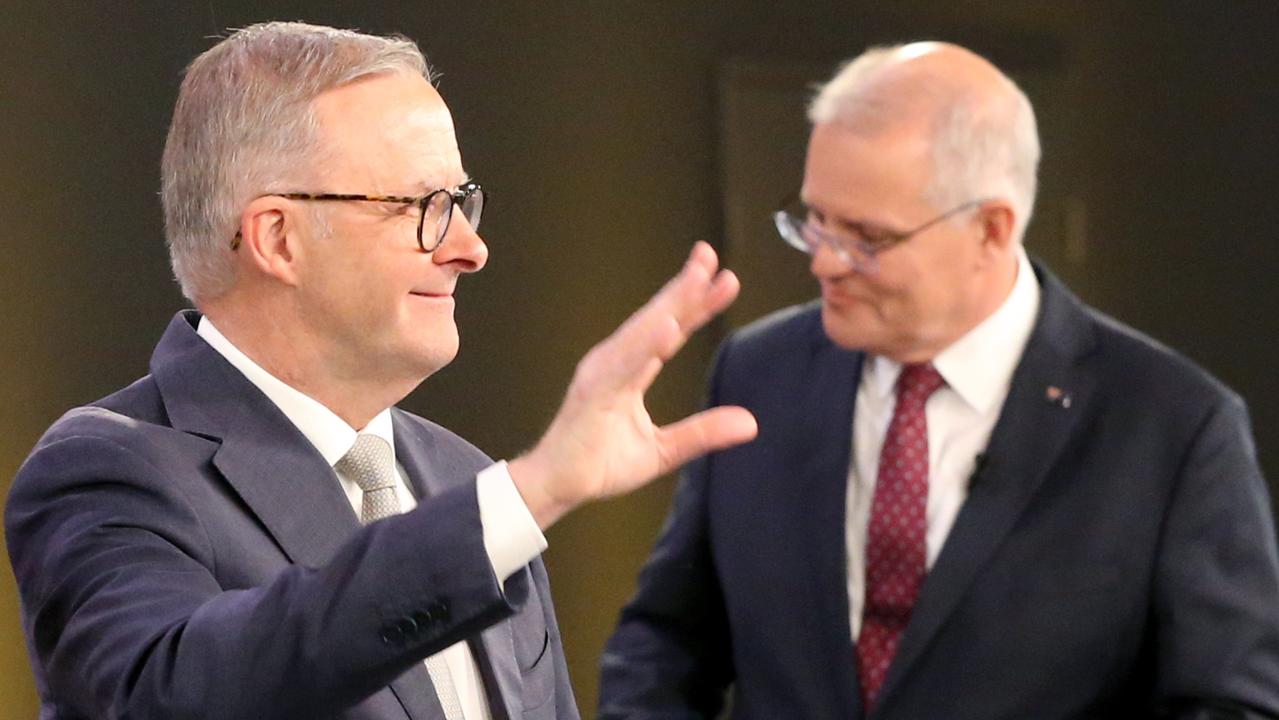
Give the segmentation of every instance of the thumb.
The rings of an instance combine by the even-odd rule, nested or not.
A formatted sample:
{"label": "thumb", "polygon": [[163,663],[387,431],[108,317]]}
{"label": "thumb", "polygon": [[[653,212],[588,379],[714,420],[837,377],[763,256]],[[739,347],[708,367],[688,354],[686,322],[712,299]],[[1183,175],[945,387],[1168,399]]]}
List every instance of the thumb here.
{"label": "thumb", "polygon": [[660,474],[672,471],[692,459],[705,453],[737,445],[754,439],[758,431],[755,417],[747,409],[737,406],[720,406],[700,412],[659,429],[657,439],[661,461]]}

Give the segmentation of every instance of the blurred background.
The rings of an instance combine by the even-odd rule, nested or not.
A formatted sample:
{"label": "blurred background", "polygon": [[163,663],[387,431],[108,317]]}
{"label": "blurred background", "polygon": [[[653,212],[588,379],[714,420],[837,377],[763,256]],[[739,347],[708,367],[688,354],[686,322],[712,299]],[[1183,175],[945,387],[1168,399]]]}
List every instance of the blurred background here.
{"label": "blurred background", "polygon": [[[1187,354],[1243,394],[1251,406],[1262,465],[1273,474],[1279,459],[1279,385],[1273,379],[1279,294],[1272,277],[1278,264],[1279,108],[1279,4],[1271,0],[1084,0],[1022,3],[727,0],[380,2],[246,0],[22,3],[0,0],[0,395],[0,492],[44,429],[67,408],[93,400],[143,374],[153,345],[183,300],[168,272],[157,193],[159,158],[182,67],[225,29],[267,19],[298,19],[414,38],[443,76],[438,86],[453,110],[467,170],[492,192],[484,229],[492,254],[489,267],[459,287],[460,356],[403,404],[451,428],[496,457],[510,457],[533,443],[555,410],[577,359],[677,269],[693,240],[708,239],[743,276],[744,295],[726,318],[697,337],[668,368],[649,397],[658,420],[673,420],[699,405],[707,363],[722,333],[770,310],[814,295],[803,258],[771,233],[768,212],[799,185],[806,133],[804,106],[812,85],[870,44],[944,38],[983,52],[1023,85],[1036,107],[1043,139],[1042,195],[1027,245],[1086,300]],[[547,558],[578,700],[587,718],[594,714],[598,654],[663,519],[672,488],[670,477],[632,496],[581,510],[550,530]],[[19,625],[14,578],[0,559],[0,720],[34,717],[37,704]]]}

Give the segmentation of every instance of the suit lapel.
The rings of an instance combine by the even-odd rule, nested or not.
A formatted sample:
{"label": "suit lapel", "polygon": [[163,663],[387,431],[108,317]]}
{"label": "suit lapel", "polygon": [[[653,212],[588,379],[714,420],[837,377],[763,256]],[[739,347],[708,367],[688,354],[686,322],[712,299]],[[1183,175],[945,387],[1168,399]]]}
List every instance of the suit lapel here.
{"label": "suit lapel", "polygon": [[413,720],[445,720],[445,715],[431,680],[424,664],[419,662],[390,683],[390,688],[408,715]]}
{"label": "suit lapel", "polygon": [[392,408],[391,413],[396,455],[397,460],[404,469],[414,493],[420,503],[425,499],[444,490],[442,478],[447,477],[441,468],[437,467],[438,457],[435,438],[398,408]]}
{"label": "suit lapel", "polygon": [[987,447],[985,465],[975,474],[967,499],[924,586],[884,684],[877,707],[883,708],[959,603],[985,563],[990,559],[1054,464],[1081,416],[1085,414],[1094,388],[1094,377],[1078,368],[1078,360],[1090,350],[1094,341],[1092,330],[1077,300],[1052,276],[1036,266],[1042,289],[1040,316],[1011,382],[1010,390]]}
{"label": "suit lapel", "polygon": [[792,463],[801,470],[799,479],[807,505],[801,511],[800,525],[810,536],[808,547],[831,549],[812,553],[809,558],[817,610],[821,615],[819,626],[833,628],[824,637],[816,663],[829,669],[832,686],[849,717],[859,717],[861,711],[850,626],[847,590],[846,527],[846,500],[852,431],[853,405],[860,376],[862,355],[840,349],[831,343],[817,325],[811,365],[799,376],[804,388],[794,396],[803,399],[796,406],[797,418],[791,425],[796,436],[782,446],[797,448],[799,455]]}
{"label": "suit lapel", "polygon": [[214,464],[263,524],[286,554],[296,563],[310,567],[318,567],[327,563],[339,548],[359,528],[359,524],[331,469],[312,447],[301,448],[287,443],[288,437],[273,438],[267,433],[254,436],[237,434],[226,438],[214,457]]}
{"label": "suit lapel", "polygon": [[221,441],[212,462],[292,562],[311,567],[323,566],[359,526],[330,466],[279,409],[259,390],[194,332],[196,313],[183,313],[173,320],[157,348],[150,365],[174,428]]}

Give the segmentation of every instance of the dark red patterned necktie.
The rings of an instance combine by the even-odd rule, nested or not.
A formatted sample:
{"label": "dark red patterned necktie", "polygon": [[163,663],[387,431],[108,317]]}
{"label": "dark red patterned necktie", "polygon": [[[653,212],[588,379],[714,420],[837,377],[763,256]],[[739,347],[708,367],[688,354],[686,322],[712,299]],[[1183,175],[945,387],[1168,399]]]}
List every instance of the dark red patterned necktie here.
{"label": "dark red patterned necktie", "polygon": [[945,382],[931,364],[904,365],[896,386],[897,400],[881,453],[867,535],[865,593],[862,624],[857,643],[859,671],[864,709],[868,712],[876,700],[923,582],[926,564],[926,511],[929,468],[925,401]]}

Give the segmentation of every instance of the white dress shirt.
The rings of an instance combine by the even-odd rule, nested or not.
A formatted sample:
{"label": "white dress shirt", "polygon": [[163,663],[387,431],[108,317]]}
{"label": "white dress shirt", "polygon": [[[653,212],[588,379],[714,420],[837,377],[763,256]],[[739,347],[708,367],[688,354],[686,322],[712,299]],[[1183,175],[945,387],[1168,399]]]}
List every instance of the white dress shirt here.
{"label": "white dress shirt", "polygon": [[[330,466],[334,466],[353,446],[359,432],[373,434],[385,440],[394,452],[395,446],[390,409],[383,410],[362,429],[357,431],[324,405],[272,375],[247,356],[222,335],[208,318],[202,317],[196,330],[199,335],[268,397],[313,445]],[[477,474],[477,495],[485,548],[499,584],[546,549],[547,543],[514,485],[503,461]],[[490,720],[491,716],[476,662],[466,642],[460,642],[442,651],[462,705],[465,720]],[[399,480],[396,491],[402,513],[416,508],[417,500],[410,489],[405,471],[397,460],[396,467]],[[356,517],[360,516],[363,492],[355,482],[335,470],[337,478],[348,498]]]}
{"label": "white dress shirt", "polygon": [[[1040,290],[1024,250],[1019,248],[1018,275],[1008,297],[994,313],[935,357],[932,363],[946,382],[926,402],[929,471],[926,516],[926,566],[931,569],[968,494],[968,483],[976,467],[976,457],[984,451],[1009,390],[1012,376],[1032,330],[1039,307]],[[895,387],[902,365],[885,357],[868,356],[863,364],[854,410],[852,452],[848,477],[846,516],[847,576],[851,633],[855,642],[860,632],[865,590],[865,545],[881,450],[895,406]]]}

